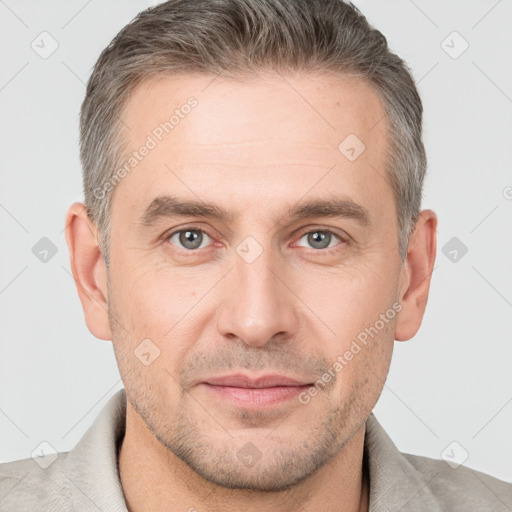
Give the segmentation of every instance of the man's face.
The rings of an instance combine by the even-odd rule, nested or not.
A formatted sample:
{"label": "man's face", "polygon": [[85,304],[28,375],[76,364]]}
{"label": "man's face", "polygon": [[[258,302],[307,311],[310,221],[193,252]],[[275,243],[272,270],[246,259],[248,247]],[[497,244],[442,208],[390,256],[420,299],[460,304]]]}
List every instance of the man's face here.
{"label": "man's face", "polygon": [[[331,459],[364,425],[382,390],[392,352],[401,272],[394,193],[384,178],[387,125],[379,95],[359,79],[300,76],[293,78],[270,74],[263,78],[239,82],[211,76],[166,77],[137,87],[123,114],[128,154],[144,145],[150,148],[115,189],[111,221],[111,264],[109,272],[109,308],[114,349],[129,401],[159,442],[209,481],[231,488],[278,490],[303,480]],[[212,378],[237,374],[258,377],[265,374],[283,374],[307,385],[324,378],[325,385],[292,389],[287,398],[263,390],[245,393],[204,383]],[[162,208],[140,221],[154,199],[171,195],[178,200],[217,205],[232,217],[223,219],[194,215],[161,216]],[[358,205],[339,215],[292,216],[290,212],[302,203],[341,199]],[[171,128],[162,126],[178,108]],[[197,101],[192,108],[183,107],[191,96]]]}

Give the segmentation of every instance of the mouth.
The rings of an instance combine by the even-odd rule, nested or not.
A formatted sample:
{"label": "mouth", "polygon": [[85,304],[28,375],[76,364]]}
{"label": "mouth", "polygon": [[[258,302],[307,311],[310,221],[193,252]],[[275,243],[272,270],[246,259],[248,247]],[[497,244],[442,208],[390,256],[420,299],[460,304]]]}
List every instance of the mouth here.
{"label": "mouth", "polygon": [[201,382],[201,386],[214,396],[224,401],[228,401],[237,406],[258,409],[273,406],[290,400],[296,397],[302,392],[306,391],[314,383],[282,375],[273,374],[271,375],[264,375],[256,378],[241,374],[210,378],[203,382]]}

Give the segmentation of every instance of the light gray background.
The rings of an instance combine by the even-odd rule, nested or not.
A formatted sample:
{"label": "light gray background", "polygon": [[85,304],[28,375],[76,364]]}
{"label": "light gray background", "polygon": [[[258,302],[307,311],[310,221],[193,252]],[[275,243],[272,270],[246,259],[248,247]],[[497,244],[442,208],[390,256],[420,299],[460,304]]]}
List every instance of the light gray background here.
{"label": "light gray background", "polygon": [[[512,482],[512,224],[512,64],[512,0],[444,1],[409,0],[365,1],[354,2],[412,68],[425,105],[425,141],[429,162],[423,207],[435,209],[439,217],[438,252],[427,310],[421,330],[412,341],[396,342],[389,378],[374,412],[401,451],[438,458],[447,453],[460,460],[468,453],[465,465]],[[73,201],[82,200],[81,173],[78,155],[78,114],[92,66],[110,39],[139,11],[157,2],[96,0],[50,1],[0,0],[1,37],[0,86],[2,149],[0,153],[0,244],[0,328],[0,460],[5,461],[28,457],[43,440],[62,452],[74,447],[109,398],[122,386],[110,342],[95,339],[87,330],[71,270],[63,228],[66,210]],[[50,58],[42,59],[30,45],[45,30],[60,44]],[[449,57],[440,44],[455,30],[470,44],[459,58]],[[44,236],[57,245],[58,253],[45,264],[35,257],[31,248]],[[441,250],[455,236],[467,246],[468,252],[454,264]],[[452,53],[461,49],[462,41],[449,37],[446,42]]]}

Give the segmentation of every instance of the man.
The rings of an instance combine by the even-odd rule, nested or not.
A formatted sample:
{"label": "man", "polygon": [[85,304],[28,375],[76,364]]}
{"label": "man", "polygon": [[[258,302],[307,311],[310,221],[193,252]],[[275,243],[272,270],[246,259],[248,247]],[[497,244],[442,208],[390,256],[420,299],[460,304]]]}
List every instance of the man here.
{"label": "man", "polygon": [[100,339],[111,340],[125,388],[113,397],[77,446],[44,469],[29,459],[2,465],[2,489],[4,510],[173,510],[378,511],[511,510],[512,485],[465,467],[454,469],[443,461],[400,453],[372,414],[388,373],[394,341],[408,340],[418,332],[426,306],[436,250],[436,214],[420,208],[426,160],[421,138],[422,104],[407,66],[387,48],[385,37],[370,26],[356,8],[340,1],[260,0],[172,0],[145,11],[123,29],[101,55],[89,81],[81,113],[81,155],[84,173],[85,202],[71,205],[65,222],[72,269],[89,330]]}

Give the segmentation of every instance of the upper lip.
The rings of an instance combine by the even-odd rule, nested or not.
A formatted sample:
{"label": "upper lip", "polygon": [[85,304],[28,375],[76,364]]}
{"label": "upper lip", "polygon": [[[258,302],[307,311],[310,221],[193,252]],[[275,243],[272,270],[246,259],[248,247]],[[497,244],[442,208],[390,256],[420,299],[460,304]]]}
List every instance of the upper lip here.
{"label": "upper lip", "polygon": [[311,382],[306,382],[283,375],[277,374],[267,374],[256,377],[252,377],[242,374],[234,374],[209,378],[203,381],[203,382],[208,384],[246,388],[263,388],[279,386],[295,386],[311,384]]}

